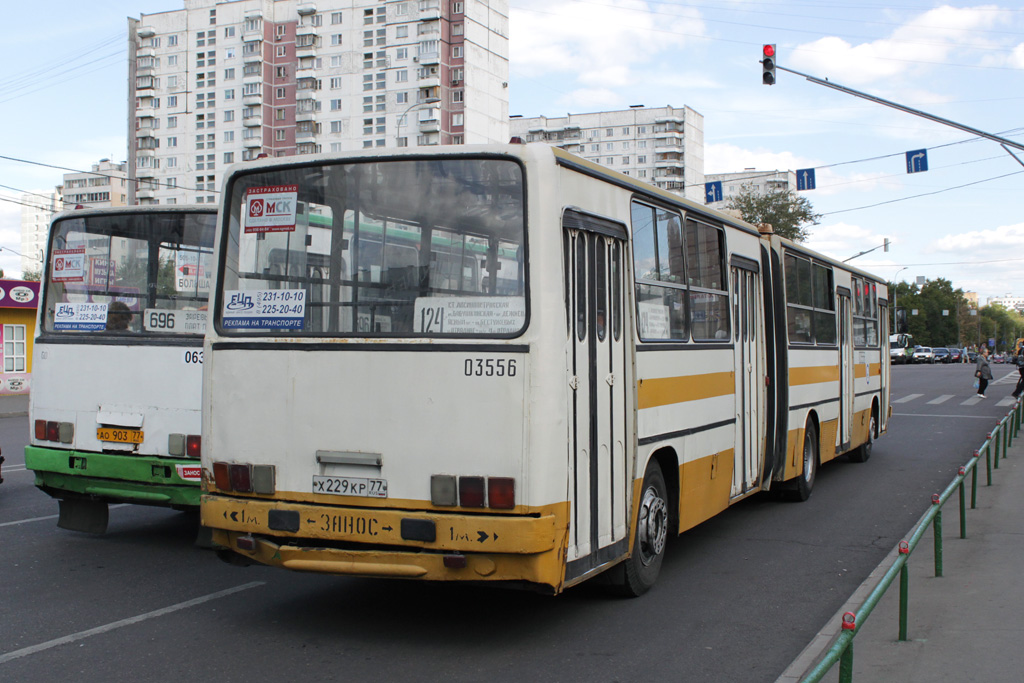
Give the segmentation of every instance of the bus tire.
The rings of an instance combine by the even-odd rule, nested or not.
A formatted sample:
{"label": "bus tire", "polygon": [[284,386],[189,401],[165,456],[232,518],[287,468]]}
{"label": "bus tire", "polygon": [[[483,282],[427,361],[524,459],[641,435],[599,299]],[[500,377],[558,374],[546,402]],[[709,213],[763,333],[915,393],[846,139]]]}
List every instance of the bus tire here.
{"label": "bus tire", "polygon": [[652,459],[647,468],[642,485],[636,523],[633,548],[631,555],[624,563],[619,589],[621,594],[632,597],[638,597],[648,591],[657,580],[664,557],[669,528],[669,500],[666,483],[660,465]]}
{"label": "bus tire", "polygon": [[818,464],[818,444],[816,428],[813,422],[808,422],[804,433],[803,456],[803,468],[801,474],[797,477],[791,490],[791,499],[801,502],[805,501],[810,497],[816,476]]}
{"label": "bus tire", "polygon": [[877,419],[874,409],[872,409],[868,430],[867,440],[860,446],[850,452],[848,457],[851,462],[860,463],[866,462],[870,458],[873,448],[873,443],[876,431]]}

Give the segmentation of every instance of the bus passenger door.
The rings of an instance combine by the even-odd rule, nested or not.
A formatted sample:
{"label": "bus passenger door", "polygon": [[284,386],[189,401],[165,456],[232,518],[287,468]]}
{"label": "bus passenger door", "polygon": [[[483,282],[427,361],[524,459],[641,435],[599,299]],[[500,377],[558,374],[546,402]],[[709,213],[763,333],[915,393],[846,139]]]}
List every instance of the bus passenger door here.
{"label": "bus passenger door", "polygon": [[756,284],[756,273],[751,270],[732,266],[733,337],[734,345],[736,432],[733,473],[731,493],[732,497],[743,495],[757,486],[761,475],[760,449],[761,420],[761,393],[764,389],[764,374],[761,364],[761,355],[758,350],[760,336],[757,316],[760,309],[757,300],[759,290]]}
{"label": "bus passenger door", "polygon": [[624,306],[625,241],[611,236],[588,231],[587,217],[578,217],[584,229],[565,228],[565,250],[569,343],[567,363],[569,389],[569,470],[568,493],[571,507],[566,579],[571,580],[622,555],[627,549],[627,504],[632,469],[626,463],[626,320]]}
{"label": "bus passenger door", "polygon": [[840,312],[839,328],[840,366],[839,388],[840,394],[839,429],[839,446],[841,450],[847,449],[852,440],[851,429],[853,419],[854,401],[854,370],[851,296],[846,292],[839,292]]}

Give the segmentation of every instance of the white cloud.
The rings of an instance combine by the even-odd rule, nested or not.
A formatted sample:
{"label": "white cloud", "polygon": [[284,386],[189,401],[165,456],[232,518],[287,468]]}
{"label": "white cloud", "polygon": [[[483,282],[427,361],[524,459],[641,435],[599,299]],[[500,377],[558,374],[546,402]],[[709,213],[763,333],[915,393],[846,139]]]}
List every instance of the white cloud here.
{"label": "white cloud", "polygon": [[510,9],[510,63],[515,76],[531,78],[558,73],[571,74],[579,84],[586,86],[620,87],[635,83],[638,78],[634,72],[638,65],[651,62],[660,52],[678,49],[690,39],[703,35],[705,28],[697,11],[689,8],[678,8],[670,15],[652,13],[647,4],[636,0],[613,0],[612,4],[559,3],[527,2]]}
{"label": "white cloud", "polygon": [[798,69],[848,85],[855,86],[882,81],[927,68],[941,68],[955,50],[958,62],[963,62],[967,53],[976,54],[976,59],[987,59],[996,46],[983,38],[979,32],[1010,20],[1010,14],[992,6],[961,8],[942,6],[919,15],[893,31],[888,38],[860,44],[852,44],[836,36],[825,37],[796,47],[790,55],[780,54],[780,64],[792,63]]}

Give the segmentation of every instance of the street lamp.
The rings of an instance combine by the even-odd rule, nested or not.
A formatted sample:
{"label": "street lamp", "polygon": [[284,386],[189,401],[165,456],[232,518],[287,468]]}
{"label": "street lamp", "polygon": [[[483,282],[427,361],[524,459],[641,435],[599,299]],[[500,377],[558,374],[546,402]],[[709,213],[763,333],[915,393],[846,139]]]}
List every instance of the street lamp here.
{"label": "street lamp", "polygon": [[399,146],[401,138],[401,130],[406,120],[408,113],[412,110],[416,108],[440,102],[442,100],[437,97],[430,97],[409,106],[398,119],[396,126],[396,146]]}

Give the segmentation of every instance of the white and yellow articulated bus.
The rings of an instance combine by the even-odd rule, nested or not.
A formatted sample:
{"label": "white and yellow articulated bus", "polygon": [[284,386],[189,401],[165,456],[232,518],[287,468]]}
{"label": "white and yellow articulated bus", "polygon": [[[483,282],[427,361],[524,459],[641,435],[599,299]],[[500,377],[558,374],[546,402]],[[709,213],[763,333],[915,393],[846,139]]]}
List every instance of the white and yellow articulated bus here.
{"label": "white and yellow articulated bus", "polygon": [[668,536],[683,532],[757,491],[786,490],[799,499],[809,496],[818,465],[845,453],[863,461],[888,420],[885,283],[727,216],[548,146],[531,144],[450,147],[259,161],[234,167],[226,180],[216,248],[218,264],[205,347],[202,518],[225,560],[336,574],[452,581],[498,582],[556,593],[603,572],[626,594],[642,594],[656,582]]}
{"label": "white and yellow articulated bus", "polygon": [[217,214],[216,207],[183,205],[76,210],[59,213],[51,223],[35,343],[29,413],[32,428],[25,452],[27,468],[34,471],[36,486],[59,500],[59,527],[101,534],[107,529],[109,503],[135,503],[198,511],[200,491],[202,344],[206,325],[212,251]]}

